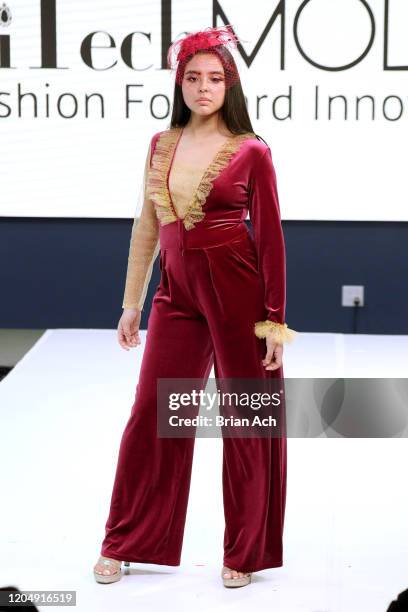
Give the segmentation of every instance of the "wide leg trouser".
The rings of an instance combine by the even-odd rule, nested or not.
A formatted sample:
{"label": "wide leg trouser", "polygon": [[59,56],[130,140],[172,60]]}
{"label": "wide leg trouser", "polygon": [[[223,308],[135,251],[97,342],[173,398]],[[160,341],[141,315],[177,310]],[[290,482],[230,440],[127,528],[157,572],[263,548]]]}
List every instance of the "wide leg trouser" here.
{"label": "wide leg trouser", "polygon": [[[201,378],[207,380],[213,364],[216,378],[283,378],[283,368],[273,371],[266,371],[261,362],[266,352],[266,342],[255,336],[253,327],[255,322],[266,318],[263,299],[263,286],[256,267],[256,251],[252,239],[246,231],[216,246],[179,249],[179,244],[167,244],[160,252],[161,281],[154,297],[148,323],[146,343],[133,406],[121,441],[109,515],[100,554],[114,559],[176,566],[180,563],[190,484],[195,438],[158,438],[157,433],[157,378]],[[283,566],[282,543],[286,494],[286,437],[283,430],[280,437],[251,438],[223,437],[223,455],[222,478],[225,525],[223,562],[228,567],[245,572]]]}

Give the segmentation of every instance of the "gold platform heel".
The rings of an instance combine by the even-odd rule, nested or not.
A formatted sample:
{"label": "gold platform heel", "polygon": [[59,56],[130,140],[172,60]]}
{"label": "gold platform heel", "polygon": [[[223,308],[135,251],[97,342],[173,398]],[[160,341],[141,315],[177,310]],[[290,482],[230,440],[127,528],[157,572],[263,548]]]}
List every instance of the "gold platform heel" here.
{"label": "gold platform heel", "polygon": [[[94,566],[94,575],[96,582],[106,584],[115,582],[120,580],[122,576],[121,567],[122,562],[118,560],[113,559],[100,556],[96,564],[96,565],[101,564],[108,568],[112,568],[117,571],[107,575],[97,571]],[[129,562],[125,562],[125,565],[129,566]]]}
{"label": "gold platform heel", "polygon": [[251,581],[252,577],[252,572],[246,573],[243,577],[235,578],[225,578],[224,574],[228,572],[232,574],[232,570],[224,566],[221,574],[223,581],[224,587],[240,587],[248,585]]}

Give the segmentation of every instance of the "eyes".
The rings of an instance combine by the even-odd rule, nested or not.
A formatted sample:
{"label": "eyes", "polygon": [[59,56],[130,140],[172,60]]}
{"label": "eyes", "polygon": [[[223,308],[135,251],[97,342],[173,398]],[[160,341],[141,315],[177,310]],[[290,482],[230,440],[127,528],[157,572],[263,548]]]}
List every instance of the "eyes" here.
{"label": "eyes", "polygon": [[[224,80],[222,78],[214,77],[210,80],[212,80],[212,82],[217,83],[221,82]],[[196,78],[198,77],[190,76],[186,78],[187,81],[194,82],[198,79]]]}

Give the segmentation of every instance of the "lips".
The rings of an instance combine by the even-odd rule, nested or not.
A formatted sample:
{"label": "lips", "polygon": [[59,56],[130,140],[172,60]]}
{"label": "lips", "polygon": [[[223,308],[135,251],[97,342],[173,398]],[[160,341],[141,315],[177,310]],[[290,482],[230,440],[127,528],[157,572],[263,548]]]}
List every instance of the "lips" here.
{"label": "lips", "polygon": [[201,98],[197,100],[198,102],[203,101],[207,101],[209,102],[210,100],[206,98]]}

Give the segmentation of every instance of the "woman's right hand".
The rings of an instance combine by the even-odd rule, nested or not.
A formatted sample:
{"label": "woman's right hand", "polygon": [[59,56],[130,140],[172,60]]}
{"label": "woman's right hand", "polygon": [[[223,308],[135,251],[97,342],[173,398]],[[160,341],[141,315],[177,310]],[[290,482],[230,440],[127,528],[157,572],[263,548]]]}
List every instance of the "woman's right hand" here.
{"label": "woman's right hand", "polygon": [[125,308],[119,321],[117,330],[118,332],[118,342],[123,349],[127,350],[142,343],[139,336],[139,329],[141,317],[141,311],[137,308]]}

